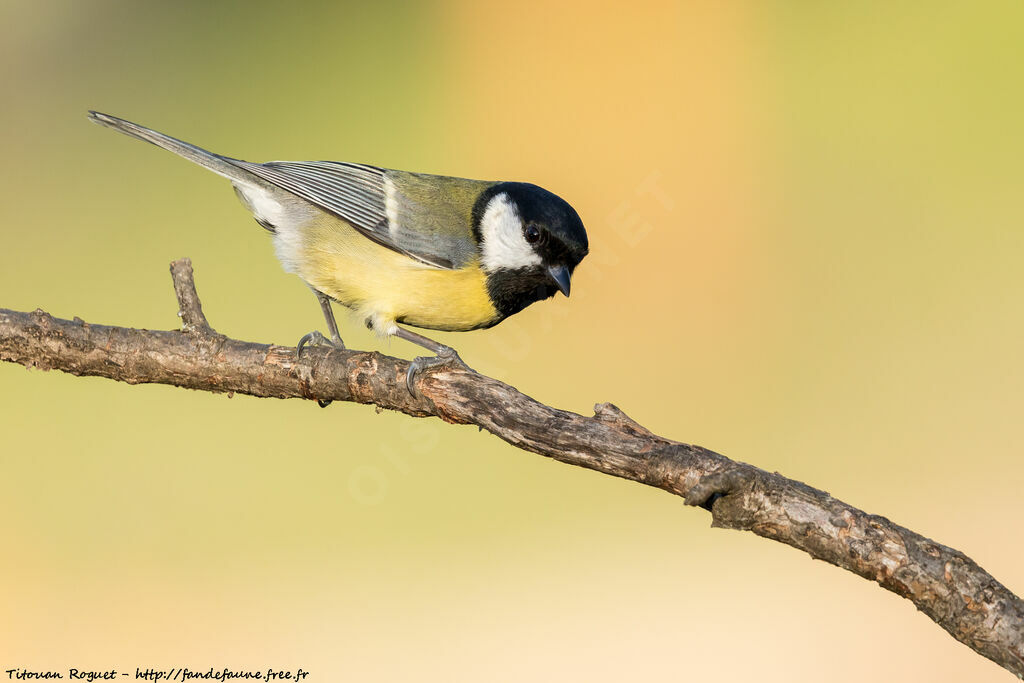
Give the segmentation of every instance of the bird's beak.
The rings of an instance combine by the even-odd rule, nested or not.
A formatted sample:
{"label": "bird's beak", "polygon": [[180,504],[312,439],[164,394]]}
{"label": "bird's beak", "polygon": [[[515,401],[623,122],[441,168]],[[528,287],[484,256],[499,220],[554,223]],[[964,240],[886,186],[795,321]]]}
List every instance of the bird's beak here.
{"label": "bird's beak", "polygon": [[560,291],[568,298],[570,294],[570,271],[563,265],[552,265],[547,268],[548,274],[557,285]]}

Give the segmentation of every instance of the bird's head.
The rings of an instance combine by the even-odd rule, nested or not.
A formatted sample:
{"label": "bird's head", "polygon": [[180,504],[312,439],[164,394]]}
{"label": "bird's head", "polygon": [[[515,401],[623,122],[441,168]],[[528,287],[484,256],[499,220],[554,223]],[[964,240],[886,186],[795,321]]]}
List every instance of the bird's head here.
{"label": "bird's head", "polygon": [[533,302],[552,297],[558,290],[569,297],[571,279],[574,269],[588,253],[588,241],[586,231],[578,214],[568,203],[553,193],[528,183],[506,182],[493,185],[479,197],[474,209],[473,224],[480,247],[481,265],[487,276],[489,293],[500,313],[505,316],[518,312]]}

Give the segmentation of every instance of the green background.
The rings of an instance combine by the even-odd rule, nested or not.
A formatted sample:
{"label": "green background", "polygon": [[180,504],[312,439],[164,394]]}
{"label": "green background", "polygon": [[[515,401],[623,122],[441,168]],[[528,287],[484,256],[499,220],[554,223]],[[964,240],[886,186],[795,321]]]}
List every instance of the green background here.
{"label": "green background", "polygon": [[[1024,182],[1024,6],[1016,2],[943,3],[484,3],[28,2],[0,2],[0,306],[101,323],[165,329],[178,325],[167,263],[190,255],[207,315],[216,329],[239,339],[290,344],[322,321],[309,290],[277,266],[268,238],[238,204],[225,181],[155,148],[89,124],[86,109],[108,112],[245,160],[339,159],[417,171],[536,182],[572,201],[588,227],[592,253],[576,273],[572,297],[538,304],[490,331],[440,335],[474,367],[556,406],[584,413],[609,400],[654,431],[798,478],[967,553],[1018,594],[1023,590],[1022,497]],[[660,492],[522,453],[477,430],[346,405],[236,398],[33,371],[0,365],[0,539],[0,668],[306,668],[313,680],[620,680],[631,677],[785,680],[1005,680],[1006,673],[957,643],[906,602],[850,574],[751,535],[710,530],[708,515]],[[416,349],[378,340],[344,316],[341,333],[349,345],[412,357]]]}

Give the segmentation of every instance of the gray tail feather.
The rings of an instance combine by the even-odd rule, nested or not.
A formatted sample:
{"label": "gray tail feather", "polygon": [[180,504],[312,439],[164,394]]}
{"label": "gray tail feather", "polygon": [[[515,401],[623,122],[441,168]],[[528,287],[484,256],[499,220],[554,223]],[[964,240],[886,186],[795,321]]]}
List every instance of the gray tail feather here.
{"label": "gray tail feather", "polygon": [[196,146],[128,121],[95,111],[89,111],[88,117],[93,122],[116,130],[125,134],[150,143],[179,155],[235,182],[245,185],[266,188],[268,184],[257,176],[237,166],[229,159],[207,151]]}

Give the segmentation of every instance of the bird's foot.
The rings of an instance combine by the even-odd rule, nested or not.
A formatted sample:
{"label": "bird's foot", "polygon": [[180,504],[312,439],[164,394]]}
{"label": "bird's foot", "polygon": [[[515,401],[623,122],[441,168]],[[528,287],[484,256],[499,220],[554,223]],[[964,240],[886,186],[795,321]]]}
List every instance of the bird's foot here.
{"label": "bird's foot", "polygon": [[331,339],[326,338],[323,334],[318,331],[313,331],[303,336],[298,342],[296,352],[296,358],[300,357],[303,349],[306,345],[313,346],[327,346],[335,349],[342,350],[346,348],[342,340],[338,337]]}
{"label": "bird's foot", "polygon": [[[327,346],[331,348],[342,350],[346,348],[342,340],[337,336],[333,339],[326,338],[323,334],[318,331],[313,331],[303,336],[298,342],[296,350],[296,358],[298,359],[301,355],[302,351],[305,346]],[[330,400],[317,399],[318,403],[321,408],[325,408],[333,402]]]}
{"label": "bird's foot", "polygon": [[431,357],[423,356],[414,358],[409,365],[406,376],[406,381],[410,394],[418,395],[415,384],[417,376],[425,370],[440,367],[455,367],[474,372],[461,358],[453,348],[446,346],[441,346],[436,356]]}

